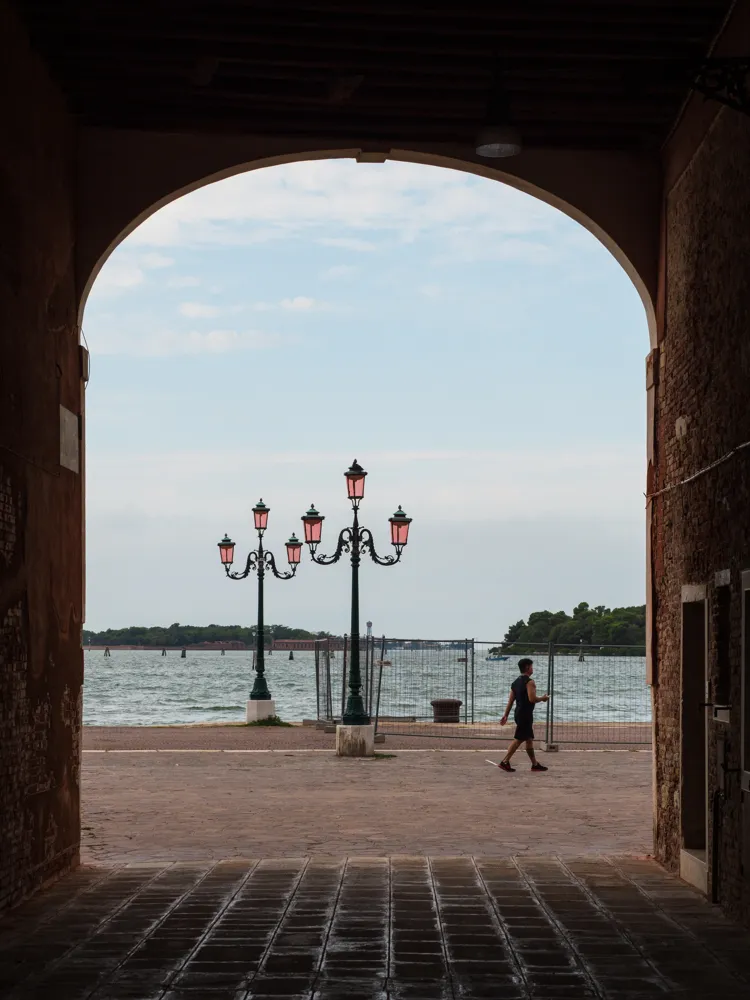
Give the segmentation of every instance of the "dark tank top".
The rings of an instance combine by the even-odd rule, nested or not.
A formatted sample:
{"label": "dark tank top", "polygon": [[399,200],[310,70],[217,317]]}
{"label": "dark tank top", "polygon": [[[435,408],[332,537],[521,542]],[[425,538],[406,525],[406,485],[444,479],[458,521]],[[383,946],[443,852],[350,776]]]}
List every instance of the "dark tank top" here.
{"label": "dark tank top", "polygon": [[534,705],[529,699],[527,688],[530,680],[530,675],[522,674],[511,684],[511,689],[514,693],[515,697],[515,706],[514,718],[517,723],[523,721],[531,721],[533,717]]}

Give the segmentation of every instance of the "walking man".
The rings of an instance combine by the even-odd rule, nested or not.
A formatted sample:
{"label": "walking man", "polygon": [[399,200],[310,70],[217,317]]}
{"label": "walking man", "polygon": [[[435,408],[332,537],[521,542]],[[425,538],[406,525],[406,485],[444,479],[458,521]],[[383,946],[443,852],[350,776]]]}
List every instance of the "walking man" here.
{"label": "walking man", "polygon": [[522,743],[526,743],[526,751],[531,761],[531,771],[548,771],[548,768],[537,761],[534,748],[533,715],[535,704],[549,701],[549,694],[538,696],[535,682],[532,678],[533,670],[533,661],[529,658],[522,658],[518,664],[520,675],[512,684],[510,694],[504,715],[501,719],[501,726],[506,724],[512,707],[515,702],[514,718],[516,725],[515,735],[504,758],[498,766],[506,772],[516,771],[509,762]]}

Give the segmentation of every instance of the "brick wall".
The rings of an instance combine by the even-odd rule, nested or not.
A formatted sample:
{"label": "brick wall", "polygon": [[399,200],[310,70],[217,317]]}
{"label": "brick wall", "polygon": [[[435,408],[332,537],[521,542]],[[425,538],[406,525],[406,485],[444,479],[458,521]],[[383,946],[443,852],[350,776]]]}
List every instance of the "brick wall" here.
{"label": "brick wall", "polygon": [[[719,114],[686,170],[666,196],[666,293],[664,338],[660,349],[656,412],[656,489],[677,483],[750,438],[750,118],[724,108]],[[680,691],[681,588],[685,584],[707,584],[709,607],[709,701],[716,696],[721,664],[719,600],[715,573],[730,569],[728,649],[728,696],[733,707],[729,729],[710,723],[709,794],[716,788],[715,748],[718,731],[727,732],[729,767],[739,767],[741,610],[740,573],[750,567],[750,449],[692,482],[670,491],[655,501],[652,539],[656,588],[656,647],[658,687],[655,692],[656,726],[656,846],[658,857],[673,869],[678,866],[680,845]],[[729,774],[722,809],[720,889],[722,902],[734,913],[750,919],[750,901],[741,870],[741,795],[738,774]]]}
{"label": "brick wall", "polygon": [[79,839],[79,779],[82,665],[80,645],[82,574],[81,475],[60,466],[60,405],[79,414],[81,404],[73,264],[73,129],[62,99],[33,52],[9,7],[0,0],[0,91],[5,97],[0,125],[0,910],[77,862]]}

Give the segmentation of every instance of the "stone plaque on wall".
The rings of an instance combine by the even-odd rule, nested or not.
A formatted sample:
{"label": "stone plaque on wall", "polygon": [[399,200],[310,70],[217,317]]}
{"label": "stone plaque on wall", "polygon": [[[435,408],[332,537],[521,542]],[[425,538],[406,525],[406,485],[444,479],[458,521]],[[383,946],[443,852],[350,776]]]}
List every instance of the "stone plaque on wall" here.
{"label": "stone plaque on wall", "polygon": [[79,416],[60,404],[60,465],[76,473],[79,473]]}

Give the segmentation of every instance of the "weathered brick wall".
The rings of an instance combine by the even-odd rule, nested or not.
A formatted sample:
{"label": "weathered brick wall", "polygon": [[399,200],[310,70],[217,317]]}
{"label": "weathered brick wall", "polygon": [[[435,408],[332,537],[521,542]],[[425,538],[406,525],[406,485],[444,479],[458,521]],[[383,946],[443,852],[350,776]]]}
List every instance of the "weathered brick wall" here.
{"label": "weathered brick wall", "polygon": [[[656,414],[656,489],[676,484],[750,438],[750,118],[724,108],[685,171],[666,196],[666,303],[664,340],[660,351]],[[730,569],[729,698],[733,707],[728,733],[728,765],[740,767],[740,733],[741,571],[750,567],[750,449],[692,482],[678,487],[654,501],[653,545],[656,588],[656,649],[659,683],[655,694],[657,803],[656,844],[659,858],[676,869],[680,846],[680,657],[681,589],[684,584],[707,584],[709,605],[709,701],[716,696],[720,662],[717,572]],[[740,868],[741,796],[738,774],[729,774],[722,814],[720,890],[722,901],[735,913],[750,918],[750,900]],[[720,728],[712,722],[709,752],[710,796],[716,788],[715,741]]]}
{"label": "weathered brick wall", "polygon": [[81,476],[60,466],[60,404],[77,414],[81,405],[73,265],[73,128],[63,102],[4,0],[0,0],[0,345],[0,910],[77,862],[79,839],[79,779],[82,666],[80,643],[82,578]]}

